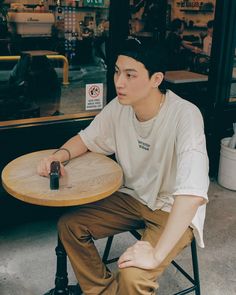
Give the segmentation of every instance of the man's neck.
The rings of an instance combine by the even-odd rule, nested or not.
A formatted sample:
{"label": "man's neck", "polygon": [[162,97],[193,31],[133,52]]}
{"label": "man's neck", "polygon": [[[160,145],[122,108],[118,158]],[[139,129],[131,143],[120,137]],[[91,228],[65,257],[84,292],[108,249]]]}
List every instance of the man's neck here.
{"label": "man's neck", "polygon": [[165,96],[159,91],[157,91],[151,95],[150,96],[149,98],[138,105],[134,106],[133,107],[135,114],[137,119],[141,122],[147,121],[155,117],[158,113],[164,101]]}

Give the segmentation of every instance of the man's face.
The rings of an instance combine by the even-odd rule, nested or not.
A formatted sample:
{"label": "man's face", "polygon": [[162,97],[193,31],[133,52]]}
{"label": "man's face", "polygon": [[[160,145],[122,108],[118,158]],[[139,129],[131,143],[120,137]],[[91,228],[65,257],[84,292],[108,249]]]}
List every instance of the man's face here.
{"label": "man's face", "polygon": [[142,63],[137,61],[131,57],[120,55],[117,60],[115,68],[114,81],[118,98],[120,103],[124,105],[130,105],[134,107],[137,105],[144,103],[145,104],[146,99],[150,94],[153,89],[153,83],[152,78],[149,78],[148,72]]}

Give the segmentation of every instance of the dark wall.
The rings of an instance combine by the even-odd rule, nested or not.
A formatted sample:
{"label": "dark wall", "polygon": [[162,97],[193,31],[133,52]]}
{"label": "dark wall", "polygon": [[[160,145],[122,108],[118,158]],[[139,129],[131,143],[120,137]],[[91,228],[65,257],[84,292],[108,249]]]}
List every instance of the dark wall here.
{"label": "dark wall", "polygon": [[107,102],[111,101],[116,95],[116,93],[113,81],[114,71],[114,67],[117,56],[117,52],[120,47],[122,43],[127,37],[129,33],[129,25],[128,23],[130,14],[129,7],[129,0],[111,0],[110,3],[109,15],[110,29],[109,33],[107,58],[108,58],[107,81]]}
{"label": "dark wall", "polygon": [[[57,148],[61,146],[66,140],[75,135],[82,129],[89,125],[89,124],[93,118],[89,118],[83,119],[53,122],[30,125],[23,125],[3,128],[0,127],[0,147],[1,152],[0,163],[0,170],[1,172],[4,166],[12,160],[24,154],[44,149]],[[0,227],[8,225],[16,224],[34,219],[40,219],[52,217],[56,215],[61,214],[64,209],[62,208],[54,208],[31,205],[18,200],[7,194],[1,184],[0,189]]]}
{"label": "dark wall", "polygon": [[222,138],[233,136],[233,123],[236,122],[236,103],[229,103],[228,100],[230,96],[230,90],[232,78],[232,72],[235,48],[236,32],[236,1],[223,1],[217,0],[216,5],[212,47],[211,56],[211,61],[209,79],[209,93],[208,91],[209,109],[207,115],[207,123],[206,121],[208,140],[208,146],[210,161],[211,174],[217,176],[218,172],[220,153],[220,142]]}

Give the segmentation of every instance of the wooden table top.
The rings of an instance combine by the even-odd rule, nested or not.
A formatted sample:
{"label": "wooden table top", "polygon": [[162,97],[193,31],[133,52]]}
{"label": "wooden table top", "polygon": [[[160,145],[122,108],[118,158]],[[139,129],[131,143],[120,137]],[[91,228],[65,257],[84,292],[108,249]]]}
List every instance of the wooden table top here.
{"label": "wooden table top", "polygon": [[28,203],[45,206],[69,206],[80,205],[96,201],[104,198],[110,195],[120,187],[122,183],[123,175],[121,167],[113,160],[103,155],[95,153],[89,152],[77,158],[73,159],[66,167],[67,175],[60,178],[60,183],[59,190],[50,190],[50,181],[49,177],[42,177],[37,174],[36,167],[41,158],[51,155],[54,150],[43,150],[21,156],[12,161],[6,165],[2,172],[2,180],[3,186],[8,193],[16,198]]}
{"label": "wooden table top", "polygon": [[208,76],[206,75],[188,71],[184,70],[180,70],[178,71],[167,71],[165,75],[165,80],[168,82],[175,84],[185,83],[204,82],[208,81]]}

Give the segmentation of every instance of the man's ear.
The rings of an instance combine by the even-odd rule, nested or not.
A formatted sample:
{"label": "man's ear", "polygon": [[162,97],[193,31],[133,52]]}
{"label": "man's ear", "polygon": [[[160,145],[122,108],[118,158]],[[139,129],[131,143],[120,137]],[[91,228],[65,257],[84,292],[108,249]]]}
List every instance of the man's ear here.
{"label": "man's ear", "polygon": [[158,88],[159,86],[162,82],[164,78],[164,74],[161,72],[157,72],[153,74],[151,78],[153,83],[153,88]]}

